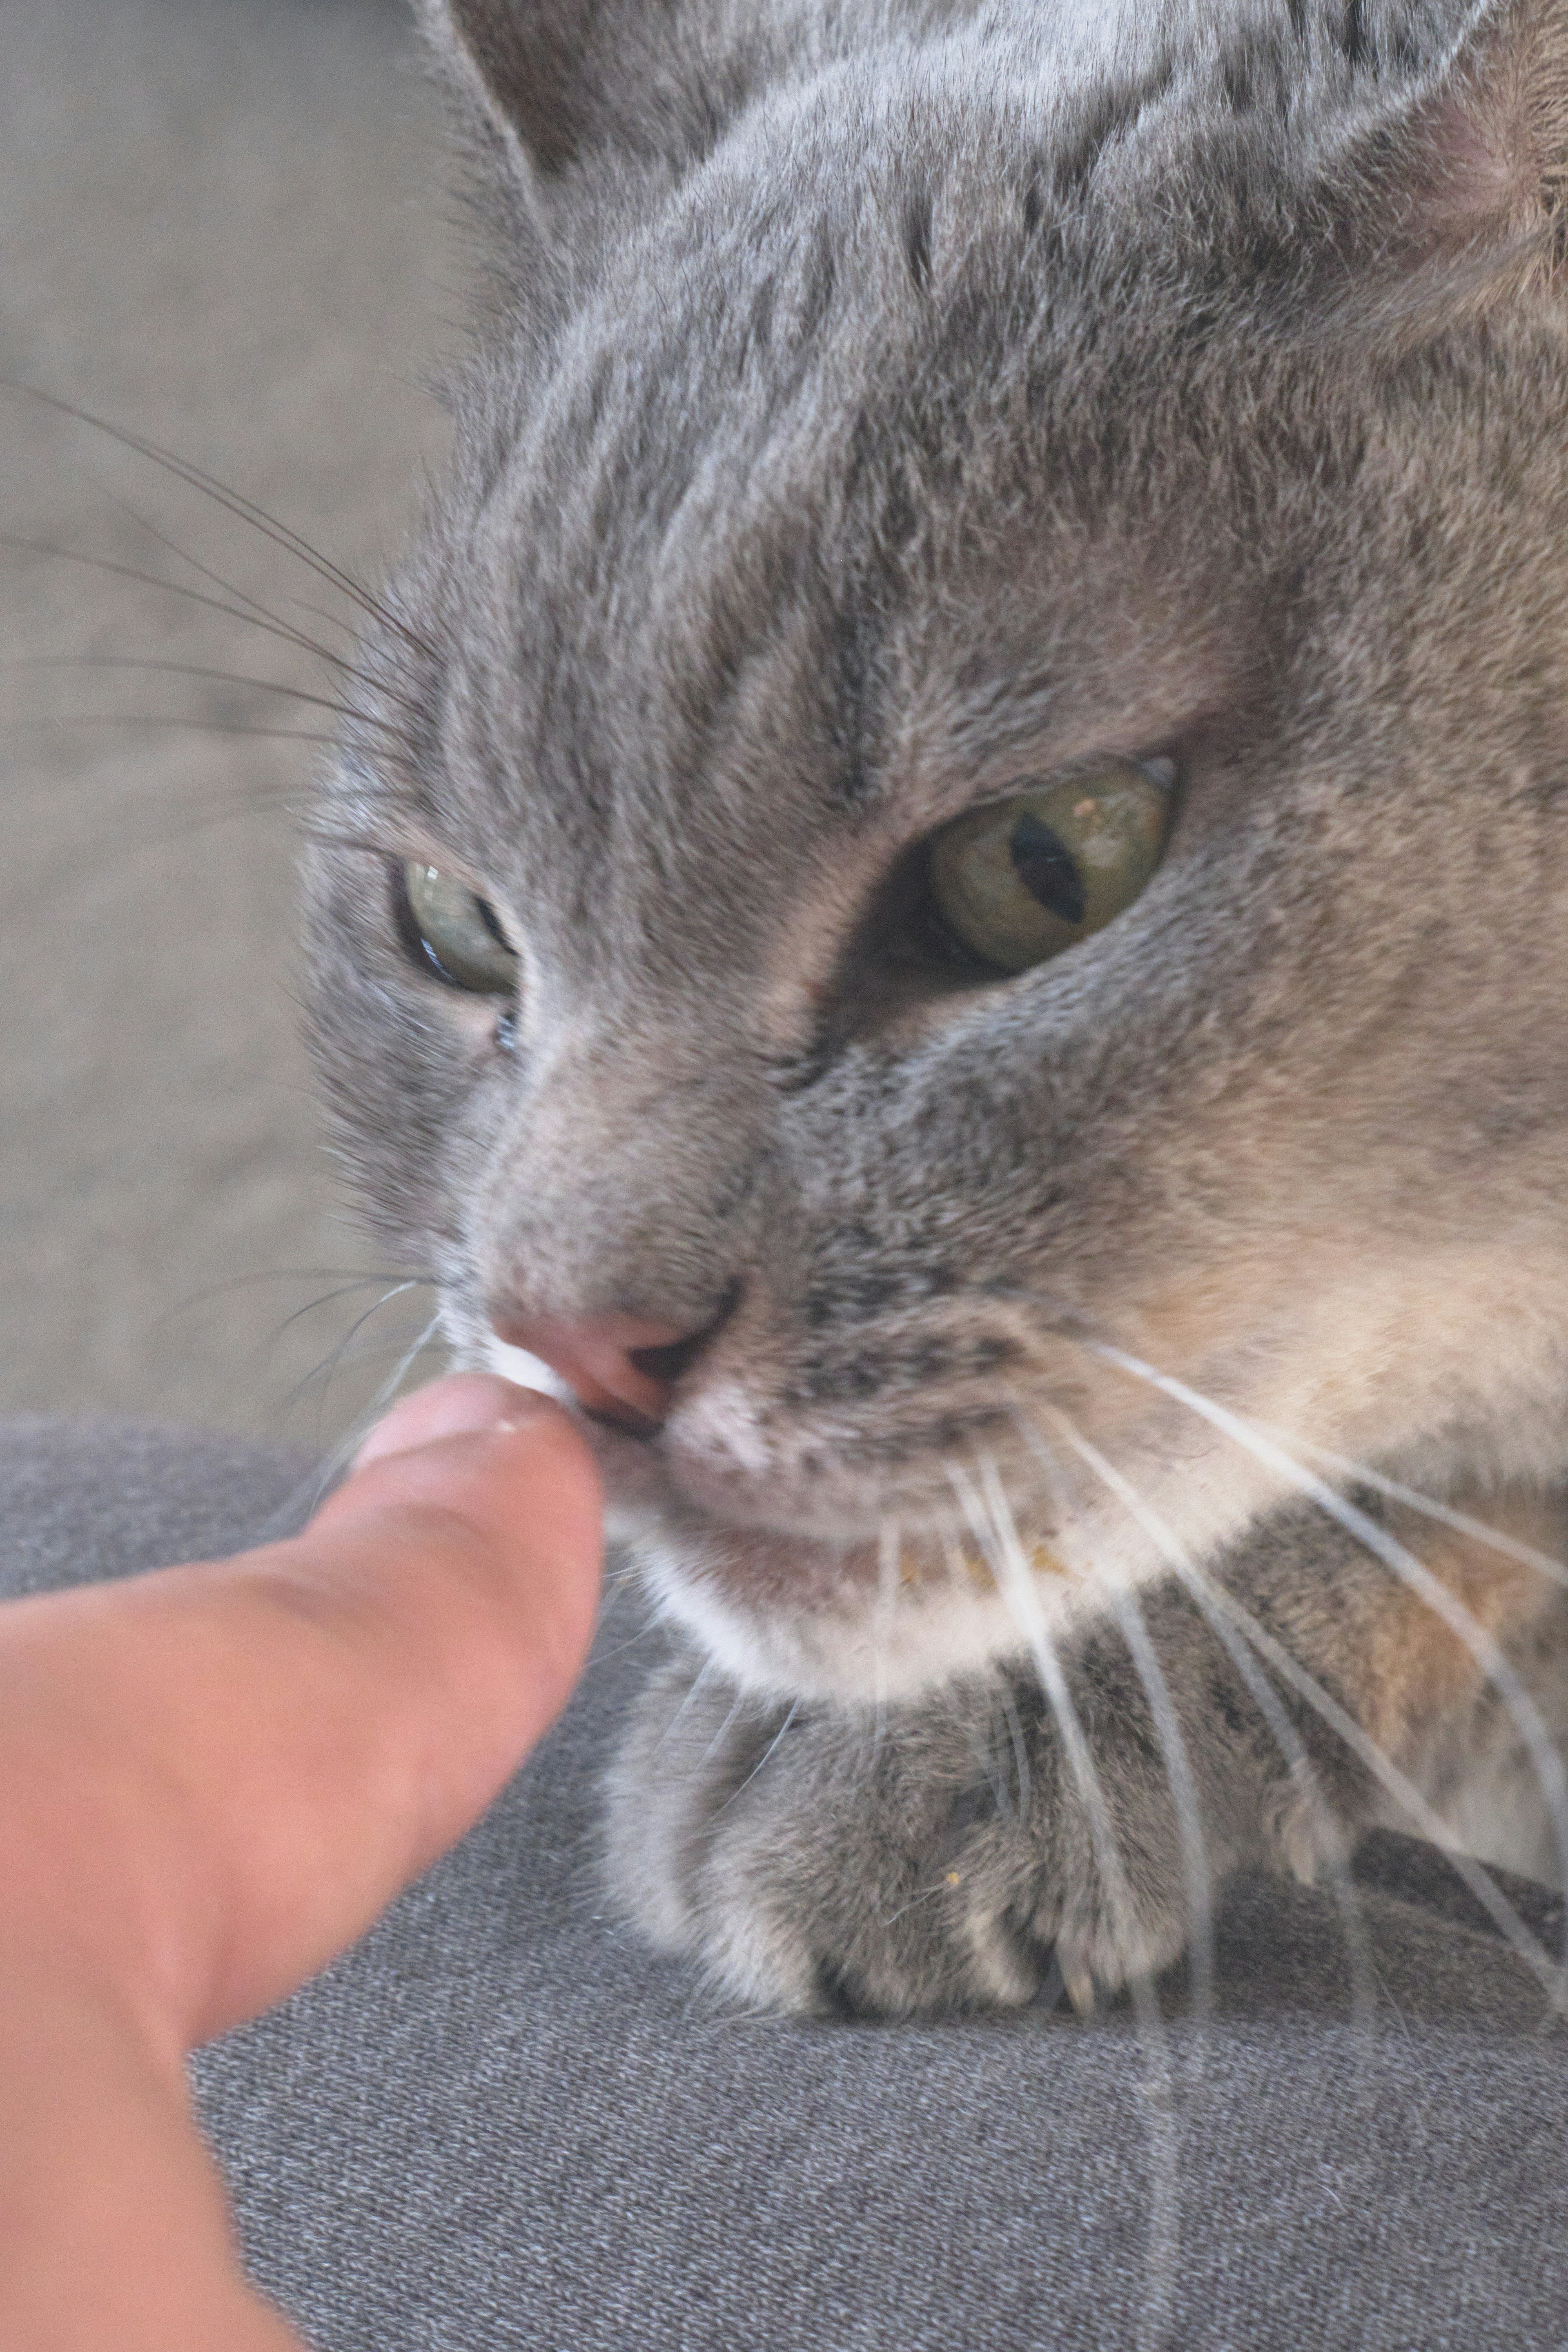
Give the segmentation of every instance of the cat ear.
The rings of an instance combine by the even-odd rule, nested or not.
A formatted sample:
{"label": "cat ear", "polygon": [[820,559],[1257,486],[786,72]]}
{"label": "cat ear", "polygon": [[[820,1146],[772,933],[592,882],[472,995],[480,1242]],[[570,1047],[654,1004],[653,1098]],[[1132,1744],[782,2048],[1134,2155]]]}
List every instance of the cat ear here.
{"label": "cat ear", "polygon": [[1465,257],[1484,267],[1487,256],[1560,265],[1568,181],[1568,0],[1487,0],[1474,10],[1455,47],[1373,142],[1370,194],[1388,206],[1382,220],[1363,216],[1363,230],[1386,253],[1420,265]]}
{"label": "cat ear", "polygon": [[696,28],[679,23],[679,0],[417,0],[424,28],[447,79],[458,89],[492,149],[499,147],[534,182],[558,181],[595,149],[680,170],[702,156],[742,95],[741,60],[704,41]]}

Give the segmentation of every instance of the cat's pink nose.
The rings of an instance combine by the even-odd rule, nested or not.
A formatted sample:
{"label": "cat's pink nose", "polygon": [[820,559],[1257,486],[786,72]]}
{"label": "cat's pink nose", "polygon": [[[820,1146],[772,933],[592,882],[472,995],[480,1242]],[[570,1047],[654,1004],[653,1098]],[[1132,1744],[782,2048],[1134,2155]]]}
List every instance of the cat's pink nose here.
{"label": "cat's pink nose", "polygon": [[615,1313],[578,1319],[521,1317],[496,1318],[496,1328],[504,1341],[542,1360],[568,1384],[584,1409],[642,1433],[653,1431],[667,1418],[674,1381],[703,1336],[627,1315]]}

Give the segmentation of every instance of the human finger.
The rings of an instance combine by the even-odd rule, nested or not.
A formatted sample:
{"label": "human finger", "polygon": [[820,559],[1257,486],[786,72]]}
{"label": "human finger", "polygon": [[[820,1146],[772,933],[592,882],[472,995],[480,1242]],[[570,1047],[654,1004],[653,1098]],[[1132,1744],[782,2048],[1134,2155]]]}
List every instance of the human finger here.
{"label": "human finger", "polygon": [[270,2004],[353,1939],[390,1898],[476,1818],[564,1702],[592,1634],[602,1541],[598,1480],[585,1443],[559,1407],[508,1383],[469,1376],[408,1401],[301,1537],[224,1563],[197,1565],[12,1606],[0,1628],[0,1770],[33,1795],[0,1835],[10,1845],[13,1920],[33,1920],[136,1977],[156,2015],[190,2044]]}

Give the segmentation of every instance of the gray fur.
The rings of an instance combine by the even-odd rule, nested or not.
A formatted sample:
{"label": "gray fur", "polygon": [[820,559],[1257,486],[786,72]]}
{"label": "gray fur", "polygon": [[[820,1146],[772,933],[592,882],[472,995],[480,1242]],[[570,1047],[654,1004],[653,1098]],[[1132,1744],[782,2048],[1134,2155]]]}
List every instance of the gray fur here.
{"label": "gray fur", "polygon": [[[631,1738],[614,1841],[644,1915],[753,1992],[798,2000],[839,1969],[877,2005],[930,2007],[984,1991],[938,1933],[908,1962],[877,1948],[871,1914],[946,1848],[945,1807],[1025,1646],[994,1587],[942,1580],[937,1547],[963,1528],[952,1476],[994,1463],[1024,1540],[1166,1609],[1162,1542],[1049,1434],[1064,1411],[1199,1562],[1257,1593],[1285,1562],[1311,1603],[1299,1634],[1308,1664],[1375,1720],[1343,1538],[1303,1538],[1285,1479],[1095,1351],[1106,1339],[1237,1410],[1440,1491],[1549,1488],[1566,1468],[1563,932],[1568,902],[1567,337],[1558,241],[1568,27],[1563,4],[1105,8],[997,0],[426,1],[491,227],[491,305],[455,397],[456,459],[363,655],[361,706],[317,817],[310,884],[313,1034],[340,1136],[383,1239],[438,1276],[458,1350],[488,1361],[493,1316],[629,1312],[710,1337],[656,1443],[602,1435],[611,1490],[637,1520],[655,1589],[723,1667],[661,1749],[667,1684]],[[963,986],[910,948],[905,873],[918,844],[960,810],[1098,751],[1174,756],[1183,798],[1166,863],[1134,907],[1064,958],[1004,983]],[[389,865],[413,856],[461,874],[498,906],[522,958],[516,1015],[451,995],[408,963],[390,916]],[[1092,1896],[1037,1704],[1028,1830],[980,1829],[999,1916],[1045,1938]],[[1216,1822],[1215,1867],[1282,1844],[1274,1783],[1189,1661],[1177,1711]],[[1091,1747],[1131,1846],[1162,1853],[1155,1955],[1176,1948],[1168,1841],[1127,1675],[1092,1715]],[[1111,1640],[1092,1585],[1038,1576],[1075,1675]]]}

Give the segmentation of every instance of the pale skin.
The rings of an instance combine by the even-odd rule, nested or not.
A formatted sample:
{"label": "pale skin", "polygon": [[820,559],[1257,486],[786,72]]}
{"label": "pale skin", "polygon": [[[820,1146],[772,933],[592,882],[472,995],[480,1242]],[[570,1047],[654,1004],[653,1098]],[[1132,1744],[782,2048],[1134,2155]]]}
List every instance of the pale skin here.
{"label": "pale skin", "polygon": [[244,2278],[221,2181],[191,2114],[183,2063],[188,2050],[272,2005],[356,1938],[388,1902],[474,1822],[564,1704],[592,1637],[603,1539],[598,1481],[587,1447],[560,1409],[502,1381],[475,1374],[440,1382],[396,1408],[303,1536],[221,1564],[200,1564],[0,1608],[0,2341],[49,2352],[304,2352],[299,2338]]}

